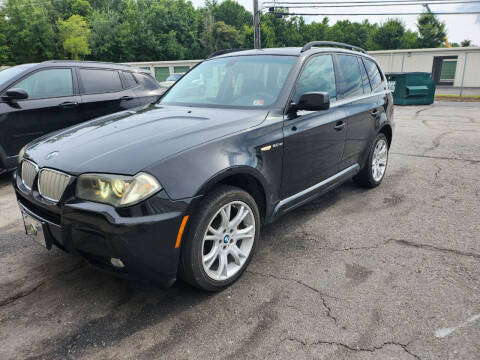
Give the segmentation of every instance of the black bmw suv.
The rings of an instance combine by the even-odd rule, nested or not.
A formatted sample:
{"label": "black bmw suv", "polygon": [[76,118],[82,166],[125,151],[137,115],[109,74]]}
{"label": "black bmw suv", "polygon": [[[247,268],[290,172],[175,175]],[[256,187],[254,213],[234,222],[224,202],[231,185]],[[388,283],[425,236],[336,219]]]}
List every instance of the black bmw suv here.
{"label": "black bmw suv", "polygon": [[15,167],[17,163],[17,155],[23,146],[34,139],[53,131],[61,129],[101,116],[158,101],[164,91],[150,75],[142,70],[124,65],[108,63],[73,61],[49,61],[36,64],[28,64],[12,67],[0,72],[0,173]]}
{"label": "black bmw suv", "polygon": [[270,223],[282,215],[351,178],[363,186],[374,187],[380,184],[385,174],[393,129],[393,102],[384,75],[376,61],[360,49],[346,50],[347,44],[314,42],[299,48],[248,50],[213,55],[189,71],[157,103],[139,111],[126,111],[99,118],[39,139],[27,145],[13,180],[26,231],[48,248],[54,245],[112,273],[148,278],[169,286],[179,277],[200,289],[219,291],[237,280],[249,263],[259,240],[261,223]]}

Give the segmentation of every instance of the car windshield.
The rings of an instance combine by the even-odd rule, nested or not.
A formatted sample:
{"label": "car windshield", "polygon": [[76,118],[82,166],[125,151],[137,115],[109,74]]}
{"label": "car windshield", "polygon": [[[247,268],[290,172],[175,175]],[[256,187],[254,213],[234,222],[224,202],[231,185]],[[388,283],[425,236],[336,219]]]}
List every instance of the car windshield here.
{"label": "car windshield", "polygon": [[292,67],[296,61],[296,57],[290,56],[243,56],[219,58],[205,61],[183,76],[168,92],[161,100],[160,104],[194,105],[240,107],[266,107],[276,102],[281,90]]}
{"label": "car windshield", "polygon": [[34,66],[34,64],[30,64],[28,65],[23,65],[11,67],[4,70],[0,71],[0,87],[14,77],[29,68],[29,67]]}

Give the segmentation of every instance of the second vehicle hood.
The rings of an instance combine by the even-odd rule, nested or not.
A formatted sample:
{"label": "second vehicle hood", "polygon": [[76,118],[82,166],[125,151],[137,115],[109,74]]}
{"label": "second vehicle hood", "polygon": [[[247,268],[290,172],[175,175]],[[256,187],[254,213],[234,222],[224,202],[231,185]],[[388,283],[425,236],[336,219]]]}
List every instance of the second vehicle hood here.
{"label": "second vehicle hood", "polygon": [[214,139],[247,129],[261,123],[268,114],[267,110],[251,110],[203,108],[176,106],[153,105],[145,109],[137,111],[126,111],[105,116],[43,137],[27,145],[25,155],[37,163],[39,167],[49,167],[76,175],[87,172],[96,172],[126,174],[133,175],[152,164],[170,156]]}

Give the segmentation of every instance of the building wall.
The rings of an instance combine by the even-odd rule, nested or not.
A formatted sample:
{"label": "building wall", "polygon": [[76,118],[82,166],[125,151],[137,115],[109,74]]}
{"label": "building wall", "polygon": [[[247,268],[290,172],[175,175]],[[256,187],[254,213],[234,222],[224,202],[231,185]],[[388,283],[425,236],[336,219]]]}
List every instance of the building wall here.
{"label": "building wall", "polygon": [[[434,57],[439,56],[457,56],[457,61],[454,81],[452,85],[455,87],[461,87],[463,78],[463,87],[480,87],[480,71],[476,70],[480,68],[480,48],[475,47],[469,48],[451,48],[429,49],[396,50],[382,51],[373,51],[368,53],[378,60],[385,72],[432,72]],[[464,66],[466,58],[466,66]]]}

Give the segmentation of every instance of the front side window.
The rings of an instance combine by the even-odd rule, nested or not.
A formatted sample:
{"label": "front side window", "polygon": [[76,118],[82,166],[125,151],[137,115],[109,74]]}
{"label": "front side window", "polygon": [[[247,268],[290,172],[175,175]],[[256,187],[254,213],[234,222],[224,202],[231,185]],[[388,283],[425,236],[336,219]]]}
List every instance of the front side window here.
{"label": "front side window", "polygon": [[294,102],[297,103],[303,94],[311,92],[326,92],[329,94],[330,100],[336,99],[336,87],[333,60],[331,55],[319,55],[321,56],[316,56],[309,60],[297,82],[295,91]]}
{"label": "front side window", "polygon": [[30,65],[21,65],[12,67],[2,70],[0,70],[0,87],[6,83],[11,80],[16,76],[20,74],[24,71],[33,66],[35,66],[32,64]]}
{"label": "front side window", "polygon": [[363,94],[362,81],[359,64],[356,56],[346,55],[337,55],[338,64],[341,75],[340,81],[341,87],[343,91],[343,97],[346,98],[354,97]]}
{"label": "front side window", "polygon": [[83,86],[84,92],[86,94],[104,93],[122,91],[122,86],[119,74],[117,71],[94,69],[80,69],[80,74]]}
{"label": "front side window", "polygon": [[161,101],[162,104],[194,105],[244,107],[266,107],[276,102],[291,69],[297,58],[290,56],[243,56],[219,58],[205,61],[183,76],[164,96]]}
{"label": "front side window", "polygon": [[374,90],[381,84],[382,80],[382,78],[377,66],[374,62],[368,59],[363,59],[371,85],[373,91]]}
{"label": "front side window", "polygon": [[12,86],[14,88],[22,88],[26,90],[28,94],[28,99],[36,99],[56,97],[71,96],[73,95],[72,69],[48,69],[36,72]]}

